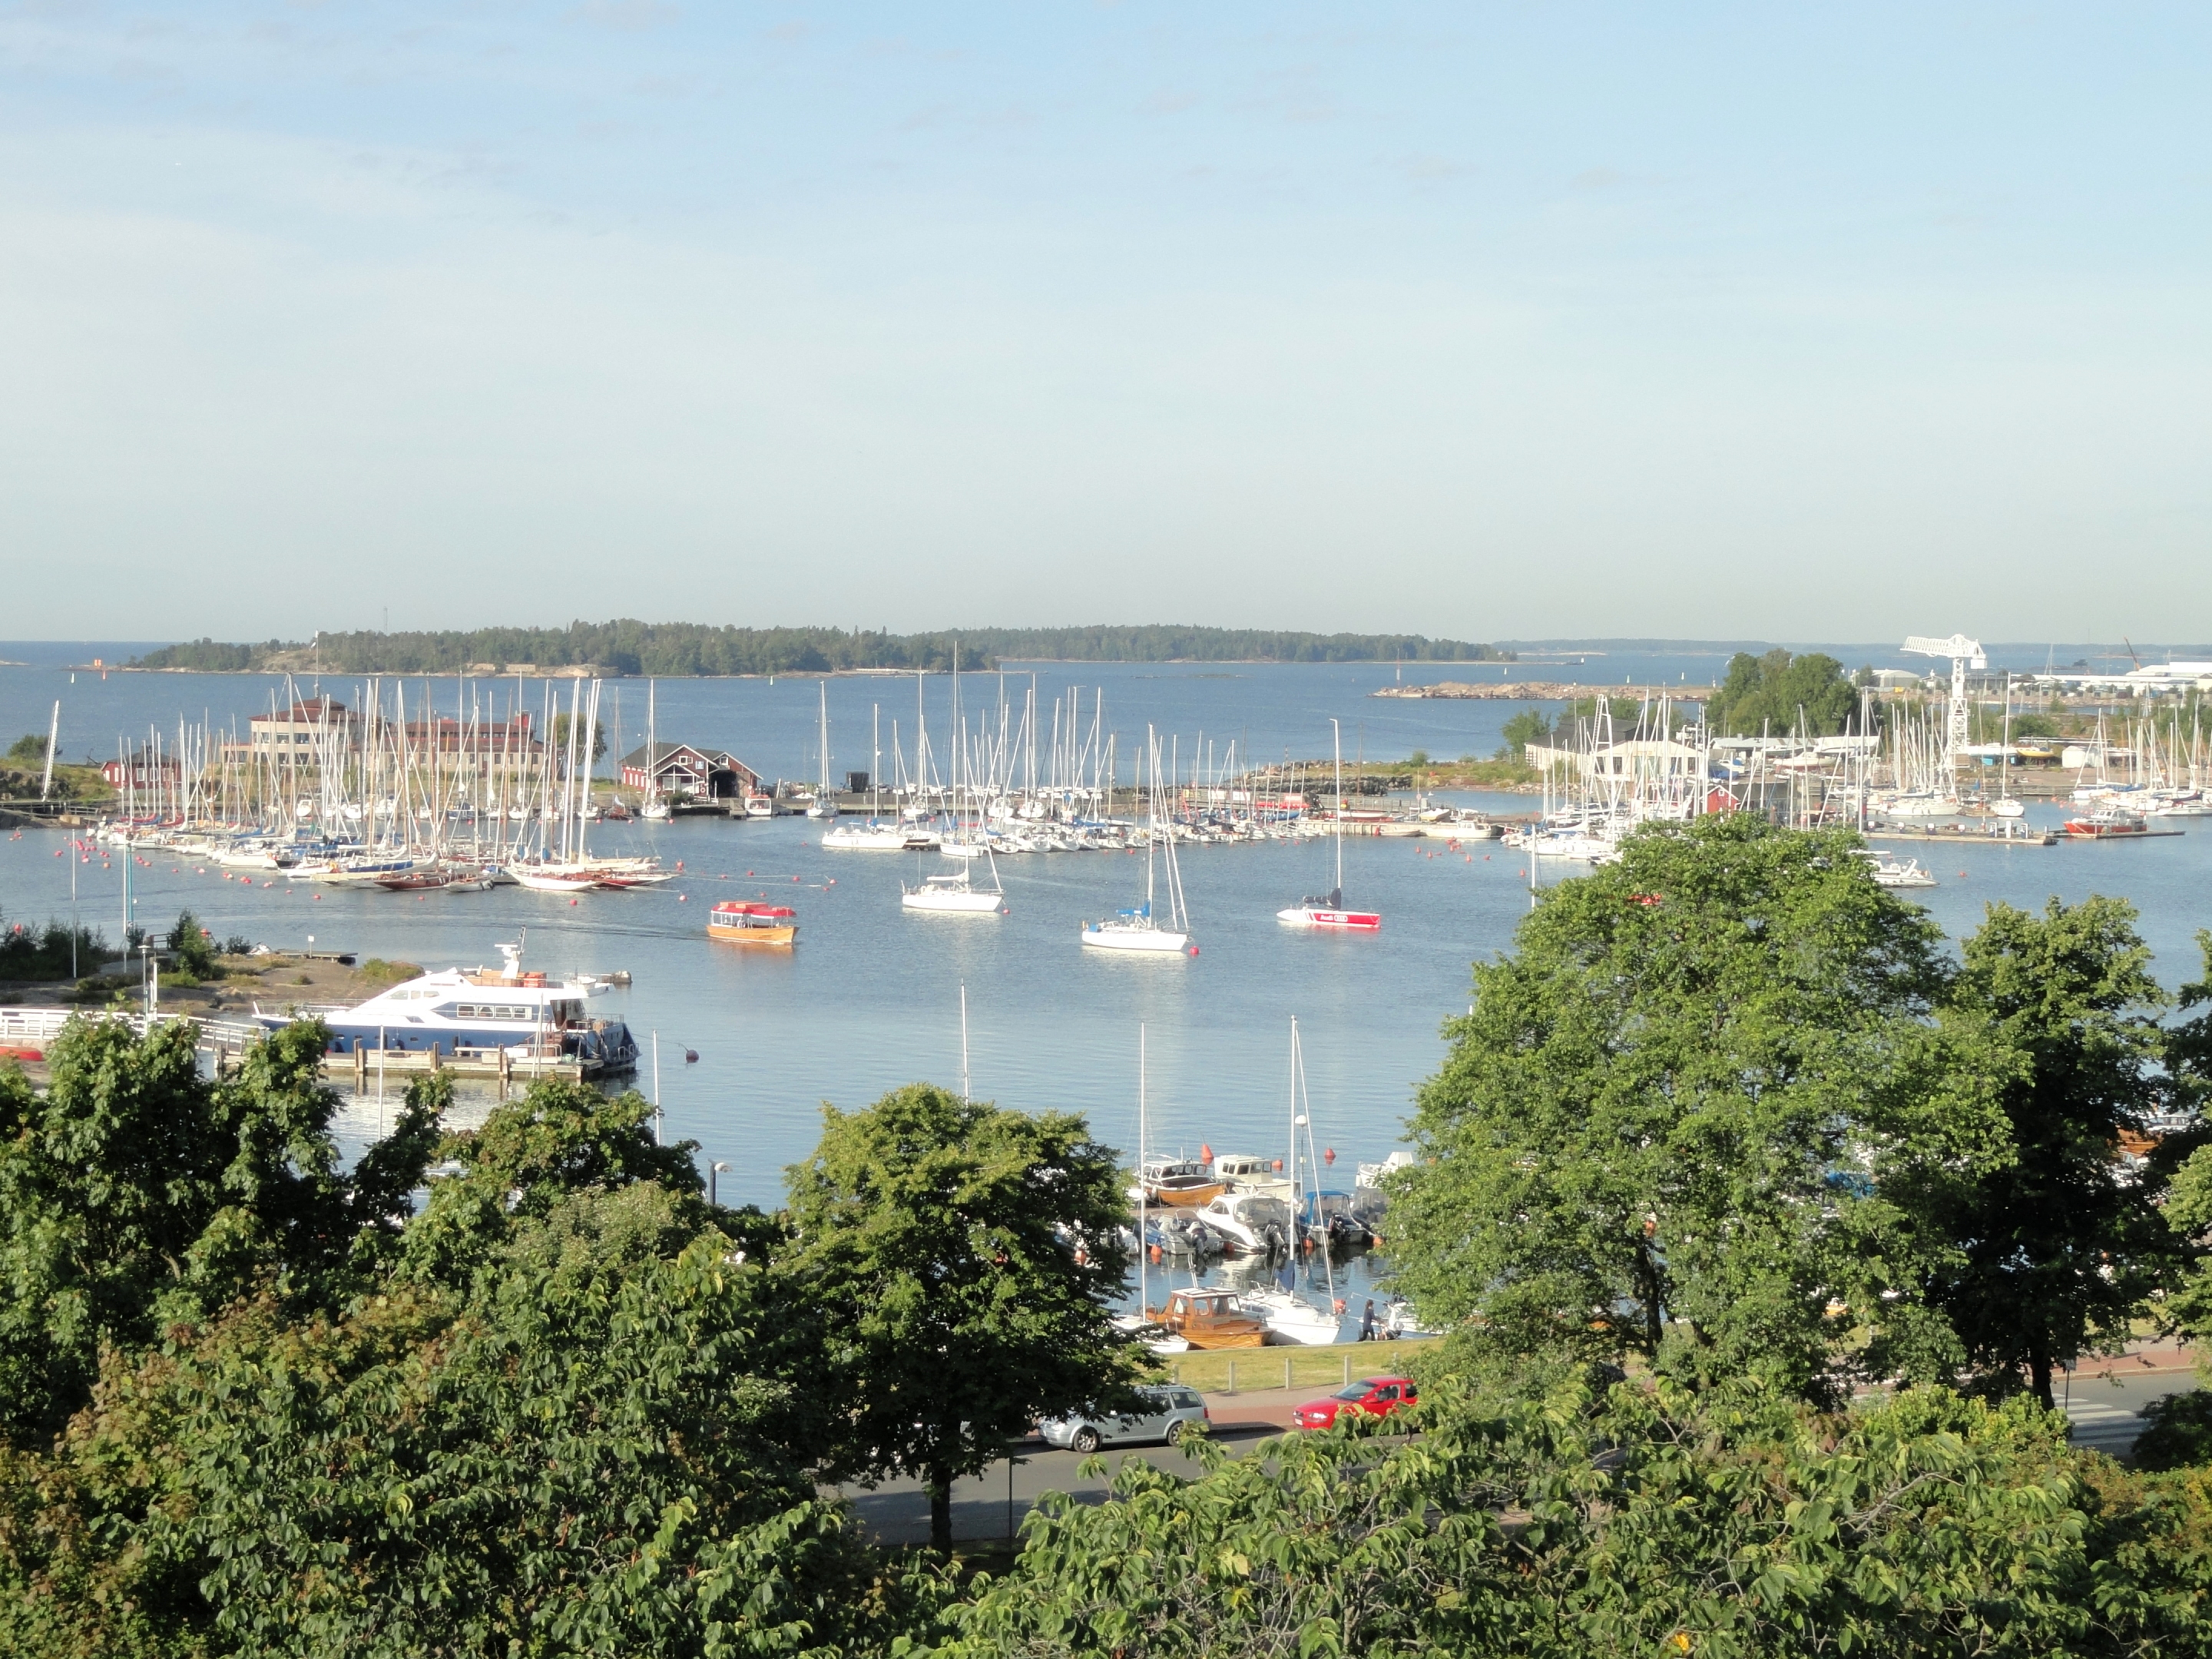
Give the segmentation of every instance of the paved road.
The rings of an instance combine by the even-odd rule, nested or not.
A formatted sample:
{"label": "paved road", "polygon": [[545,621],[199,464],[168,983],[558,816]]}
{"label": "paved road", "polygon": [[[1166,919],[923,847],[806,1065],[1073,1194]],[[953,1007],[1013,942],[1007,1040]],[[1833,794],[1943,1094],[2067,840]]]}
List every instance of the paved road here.
{"label": "paved road", "polygon": [[[1066,1492],[1086,1501],[1101,1501],[1109,1486],[1107,1479],[1086,1479],[1079,1473],[1084,1458],[1032,1441],[1018,1449],[1009,1498],[1008,1468],[1002,1462],[978,1479],[959,1482],[954,1490],[953,1523],[956,1540],[969,1541],[1007,1537],[1041,1494],[1048,1491]],[[2072,1423],[2074,1444],[2115,1455],[2125,1453],[2142,1426],[2138,1413],[2149,1401],[2197,1386],[2194,1371],[2161,1354],[2155,1370],[2125,1362],[2100,1362],[2099,1373],[2078,1372],[2061,1382],[2061,1401]],[[1234,1455],[1244,1455],[1267,1437],[1281,1432],[1291,1406],[1314,1395],[1314,1390],[1273,1391],[1206,1396],[1214,1425],[1213,1439]],[[843,1488],[862,1523],[883,1543],[926,1543],[928,1534],[927,1498],[917,1482],[896,1480],[871,1490]],[[1126,1455],[1138,1455],[1178,1474],[1196,1474],[1197,1462],[1182,1450],[1152,1446],[1106,1449],[1109,1471]]]}

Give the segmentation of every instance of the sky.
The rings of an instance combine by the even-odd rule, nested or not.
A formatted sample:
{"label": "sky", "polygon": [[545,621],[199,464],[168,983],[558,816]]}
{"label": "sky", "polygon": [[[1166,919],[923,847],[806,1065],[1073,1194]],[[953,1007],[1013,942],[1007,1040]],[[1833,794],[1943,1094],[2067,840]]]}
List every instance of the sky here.
{"label": "sky", "polygon": [[917,628],[1157,621],[1460,636],[2196,638],[2212,631],[2212,304],[2209,304],[2212,13],[2200,5],[1235,4],[763,6],[670,0],[225,4],[0,4],[0,636],[299,638],[317,629],[562,623],[574,617]]}

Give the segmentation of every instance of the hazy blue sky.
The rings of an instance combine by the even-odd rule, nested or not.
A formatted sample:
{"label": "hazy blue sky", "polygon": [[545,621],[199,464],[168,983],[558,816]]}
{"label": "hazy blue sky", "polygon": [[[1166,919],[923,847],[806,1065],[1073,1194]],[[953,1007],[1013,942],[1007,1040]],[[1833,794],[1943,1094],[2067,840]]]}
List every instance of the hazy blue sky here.
{"label": "hazy blue sky", "polygon": [[2191,638],[2212,632],[2210,9],[2185,5],[963,5],[52,3],[0,11],[0,637],[241,635],[609,616],[883,625],[1163,619],[1455,634]]}

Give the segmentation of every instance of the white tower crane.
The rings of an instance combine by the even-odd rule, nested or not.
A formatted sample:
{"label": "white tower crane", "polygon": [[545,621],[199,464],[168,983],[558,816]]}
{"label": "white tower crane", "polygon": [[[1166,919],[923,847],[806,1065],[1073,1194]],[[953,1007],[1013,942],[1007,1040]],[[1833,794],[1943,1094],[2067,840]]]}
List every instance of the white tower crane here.
{"label": "white tower crane", "polygon": [[1955,766],[1957,758],[1966,747],[1969,733],[1969,705],[1966,698],[1966,677],[1970,667],[1978,672],[1987,668],[1987,658],[1978,642],[1957,634],[1945,639],[1910,635],[1900,647],[1906,653],[1949,659],[1952,664],[1952,686],[1948,707],[1944,760],[1947,769]]}

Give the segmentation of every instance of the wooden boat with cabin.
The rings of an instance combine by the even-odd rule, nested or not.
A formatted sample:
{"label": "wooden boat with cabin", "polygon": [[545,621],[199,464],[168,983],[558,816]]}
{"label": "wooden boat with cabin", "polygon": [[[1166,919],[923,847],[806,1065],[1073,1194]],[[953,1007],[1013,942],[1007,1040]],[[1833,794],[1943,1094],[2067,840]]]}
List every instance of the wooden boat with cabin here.
{"label": "wooden boat with cabin", "polygon": [[1236,1291],[1193,1288],[1172,1292],[1166,1309],[1152,1313],[1152,1317],[1169,1332],[1185,1340],[1193,1349],[1256,1348],[1265,1343],[1266,1324],[1245,1312]]}
{"label": "wooden boat with cabin", "polygon": [[711,939],[743,945],[776,946],[791,946],[796,937],[795,911],[790,908],[762,902],[726,901],[714,906],[709,915],[708,931]]}

